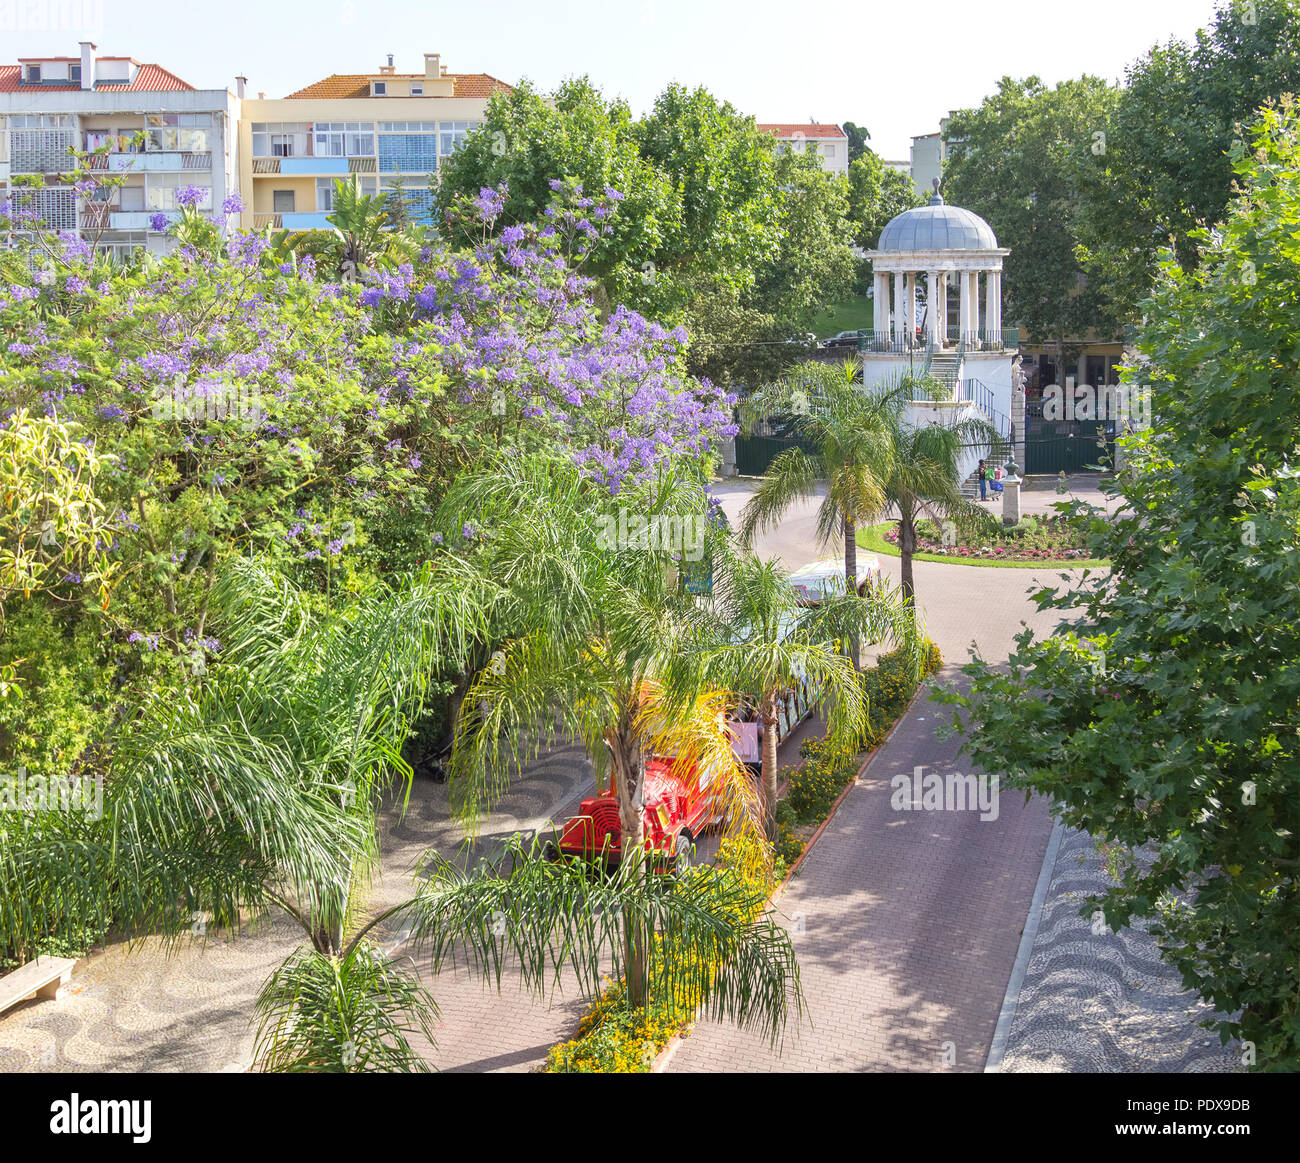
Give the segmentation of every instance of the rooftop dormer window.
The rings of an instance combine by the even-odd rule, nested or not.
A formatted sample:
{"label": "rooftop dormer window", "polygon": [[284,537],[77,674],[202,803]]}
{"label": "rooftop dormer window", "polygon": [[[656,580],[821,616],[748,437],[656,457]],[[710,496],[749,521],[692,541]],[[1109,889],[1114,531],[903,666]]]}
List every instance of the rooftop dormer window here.
{"label": "rooftop dormer window", "polygon": [[410,86],[410,96],[424,96],[424,86],[422,82],[412,82]]}
{"label": "rooftop dormer window", "polygon": [[386,81],[374,81],[372,84],[372,96],[384,96],[387,92]]}
{"label": "rooftop dormer window", "polygon": [[29,64],[25,66],[25,83],[32,84],[40,84],[42,80],[42,72],[41,65],[37,64]]}

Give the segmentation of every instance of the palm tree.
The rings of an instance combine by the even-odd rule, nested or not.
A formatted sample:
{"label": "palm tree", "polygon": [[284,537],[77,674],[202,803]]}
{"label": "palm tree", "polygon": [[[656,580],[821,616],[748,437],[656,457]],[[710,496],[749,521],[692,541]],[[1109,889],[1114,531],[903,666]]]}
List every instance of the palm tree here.
{"label": "palm tree", "polygon": [[[223,926],[237,924],[242,913],[280,909],[302,927],[307,943],[282,966],[261,993],[257,1056],[265,1068],[300,1070],[420,1069],[422,1063],[407,1037],[431,1032],[432,1001],[403,964],[392,961],[369,940],[377,925],[390,921],[409,930],[435,970],[456,956],[497,975],[512,956],[524,981],[540,991],[570,966],[590,988],[605,957],[621,964],[628,917],[639,934],[667,928],[684,956],[659,968],[664,989],[689,984],[715,1011],[780,1032],[792,1000],[799,1006],[798,979],[788,938],[768,917],[740,923],[742,887],[720,876],[690,878],[650,901],[642,883],[625,876],[588,888],[584,869],[547,863],[515,841],[508,869],[467,877],[435,855],[419,893],[376,917],[365,917],[364,889],[379,856],[375,814],[381,792],[411,779],[400,746],[433,675],[454,663],[486,629],[479,612],[490,602],[471,576],[445,587],[432,570],[357,597],[342,609],[327,610],[259,562],[231,562],[214,593],[214,624],[224,641],[221,659],[197,685],[143,708],[117,741],[101,815],[6,812],[0,856],[0,948],[31,948],[50,928],[69,917],[108,916],[126,933],[157,933],[174,942],[201,916]],[[708,982],[698,969],[722,953],[734,956],[736,966]]]}
{"label": "palm tree", "polygon": [[764,563],[748,552],[723,556],[715,566],[718,597],[716,625],[708,627],[713,639],[705,648],[680,654],[677,669],[692,675],[692,681],[725,684],[754,701],[764,731],[760,782],[764,829],[769,842],[776,839],[778,700],[782,692],[806,680],[818,706],[829,711],[828,738],[856,751],[866,727],[866,710],[856,669],[838,645],[850,636],[907,643],[916,641],[916,623],[900,595],[875,586],[863,596],[854,592],[831,594],[815,606],[801,606],[779,560]]}
{"label": "palm tree", "polygon": [[[524,761],[558,733],[583,740],[602,780],[607,777],[619,806],[623,858],[633,879],[647,885],[642,798],[648,760],[657,752],[679,757],[679,770],[711,777],[735,808],[727,813],[742,825],[753,793],[721,720],[726,692],[702,682],[686,691],[679,683],[666,690],[659,679],[698,637],[706,613],[679,584],[672,549],[650,530],[682,529],[688,520],[701,536],[721,537],[707,520],[705,491],[697,478],[669,473],[619,497],[620,511],[570,462],[537,456],[503,460],[460,479],[449,494],[439,517],[449,539],[467,531],[472,550],[446,559],[447,584],[455,586],[458,570],[472,589],[493,581],[499,591],[482,621],[513,628],[472,680],[461,707],[449,769],[452,788],[466,820],[473,823],[484,804],[500,795]],[[647,931],[630,912],[625,928],[628,1000],[636,1007],[646,1004]],[[620,539],[628,515],[641,524],[642,534]]]}
{"label": "palm tree", "polygon": [[359,180],[354,174],[351,178],[335,180],[332,211],[327,217],[337,238],[340,276],[345,277],[358,277],[363,268],[372,265],[388,246],[391,223],[387,194],[361,194]]}
{"label": "palm tree", "polygon": [[782,380],[757,391],[746,403],[744,413],[750,425],[761,416],[790,415],[792,427],[813,450],[791,449],[777,456],[742,513],[741,536],[749,544],[756,533],[776,525],[794,500],[814,496],[818,483],[826,484],[826,495],[817,513],[817,536],[824,546],[841,534],[844,538],[846,590],[856,589],[856,529],[899,511],[902,594],[910,604],[914,599],[912,556],[915,550],[915,526],[923,506],[941,517],[981,518],[979,510],[962,497],[958,477],[962,449],[994,444],[998,433],[985,421],[969,418],[943,424],[913,426],[907,416],[911,400],[940,400],[946,390],[936,381],[906,375],[894,384],[864,388],[859,380],[860,365],[855,359],[836,365],[805,363]]}
{"label": "palm tree", "polygon": [[914,606],[915,594],[913,559],[917,542],[917,525],[924,510],[939,520],[978,524],[989,523],[988,515],[965,498],[960,489],[959,466],[963,451],[973,447],[993,449],[1000,439],[994,427],[983,419],[967,418],[943,424],[916,426],[908,422],[908,402],[936,396],[936,384],[905,378],[896,385],[881,389],[874,397],[875,416],[884,433],[886,453],[877,470],[886,503],[885,513],[898,513],[901,587],[905,601]]}

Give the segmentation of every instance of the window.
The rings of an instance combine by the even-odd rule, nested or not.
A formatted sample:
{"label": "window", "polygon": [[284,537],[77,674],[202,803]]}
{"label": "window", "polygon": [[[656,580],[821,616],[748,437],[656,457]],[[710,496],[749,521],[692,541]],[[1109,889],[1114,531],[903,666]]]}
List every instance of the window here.
{"label": "window", "polygon": [[[335,184],[338,181],[345,181],[350,179],[320,178],[316,180],[316,211],[327,213],[334,211]],[[354,175],[351,180],[357,183],[360,195],[373,195],[377,194],[377,178],[358,178]]]}
{"label": "window", "polygon": [[210,150],[208,130],[211,124],[211,116],[207,114],[156,114],[148,116],[147,148],[152,151],[173,151],[206,152]]}
{"label": "window", "polygon": [[122,211],[133,211],[137,212],[145,210],[145,190],[144,185],[138,186],[123,186],[119,192],[119,206]]}
{"label": "window", "polygon": [[74,64],[69,66],[69,81],[75,83],[80,83],[81,79],[81,64]]}
{"label": "window", "polygon": [[295,192],[291,190],[273,190],[273,212],[277,214],[295,212]]}
{"label": "window", "polygon": [[412,82],[410,86],[410,96],[424,96],[424,87],[422,82]]}
{"label": "window", "polygon": [[439,126],[439,156],[444,157],[450,156],[464,141],[467,135],[478,127],[479,122],[467,121],[461,122],[441,122]]}
{"label": "window", "polygon": [[255,158],[308,156],[308,143],[311,126],[305,123],[252,123],[252,153]]}
{"label": "window", "polygon": [[376,81],[372,83],[372,96],[381,96],[386,95],[386,82]]}
{"label": "window", "polygon": [[29,65],[26,66],[26,83],[33,84],[37,84],[41,83],[42,77],[41,65]]}
{"label": "window", "polygon": [[832,143],[825,144],[825,156],[829,158],[834,158],[836,155],[836,146]]}
{"label": "window", "polygon": [[[197,185],[194,180],[194,175],[183,172],[162,173],[150,172],[145,175],[146,179],[145,191],[146,209],[155,211],[164,210],[175,210],[180,208],[176,200],[178,190]],[[212,210],[212,192],[210,187],[199,186],[203,196],[197,205],[197,210],[208,211]]]}
{"label": "window", "polygon": [[351,157],[375,155],[374,134],[374,123],[364,122],[336,122],[332,123],[317,123],[314,128],[314,155],[320,157]]}
{"label": "window", "polygon": [[379,127],[381,131],[378,140],[378,168],[381,172],[429,174],[436,171],[438,139],[436,122],[383,122]]}

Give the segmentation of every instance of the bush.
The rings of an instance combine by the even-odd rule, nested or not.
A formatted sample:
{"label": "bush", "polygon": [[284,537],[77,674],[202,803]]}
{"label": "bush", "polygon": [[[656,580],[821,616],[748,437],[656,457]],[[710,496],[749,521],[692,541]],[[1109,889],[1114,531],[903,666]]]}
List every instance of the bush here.
{"label": "bush", "polygon": [[918,679],[916,661],[909,648],[903,647],[881,656],[874,667],[862,672],[861,685],[867,704],[869,722],[867,744],[875,746],[904,711],[916,692],[920,680],[938,671],[941,665],[941,656],[936,644],[927,638],[922,647]]}

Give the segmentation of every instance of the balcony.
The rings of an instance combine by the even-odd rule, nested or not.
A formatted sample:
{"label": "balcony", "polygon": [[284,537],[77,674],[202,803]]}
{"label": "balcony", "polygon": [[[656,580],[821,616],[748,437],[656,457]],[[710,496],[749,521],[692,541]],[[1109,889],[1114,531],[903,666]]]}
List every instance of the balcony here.
{"label": "balcony", "polygon": [[193,171],[210,172],[212,168],[211,152],[198,152],[179,151],[166,152],[107,154],[108,170],[119,173],[142,172],[170,172]]}
{"label": "balcony", "polygon": [[[113,209],[109,216],[109,226],[116,230],[151,230],[151,220],[158,211],[141,210],[137,211],[124,211]],[[167,215],[169,223],[178,216],[174,213],[161,212]]]}
{"label": "balcony", "polygon": [[283,215],[274,213],[255,213],[253,216],[253,228],[256,230],[262,230],[268,227],[279,230],[282,226],[282,219]]}
{"label": "balcony", "polygon": [[278,225],[287,230],[296,231],[314,229],[330,229],[331,225],[327,220],[327,212],[288,212],[277,215],[280,220]]}
{"label": "balcony", "polygon": [[348,159],[339,157],[289,157],[280,159],[279,173],[283,175],[345,175],[349,172]]}

